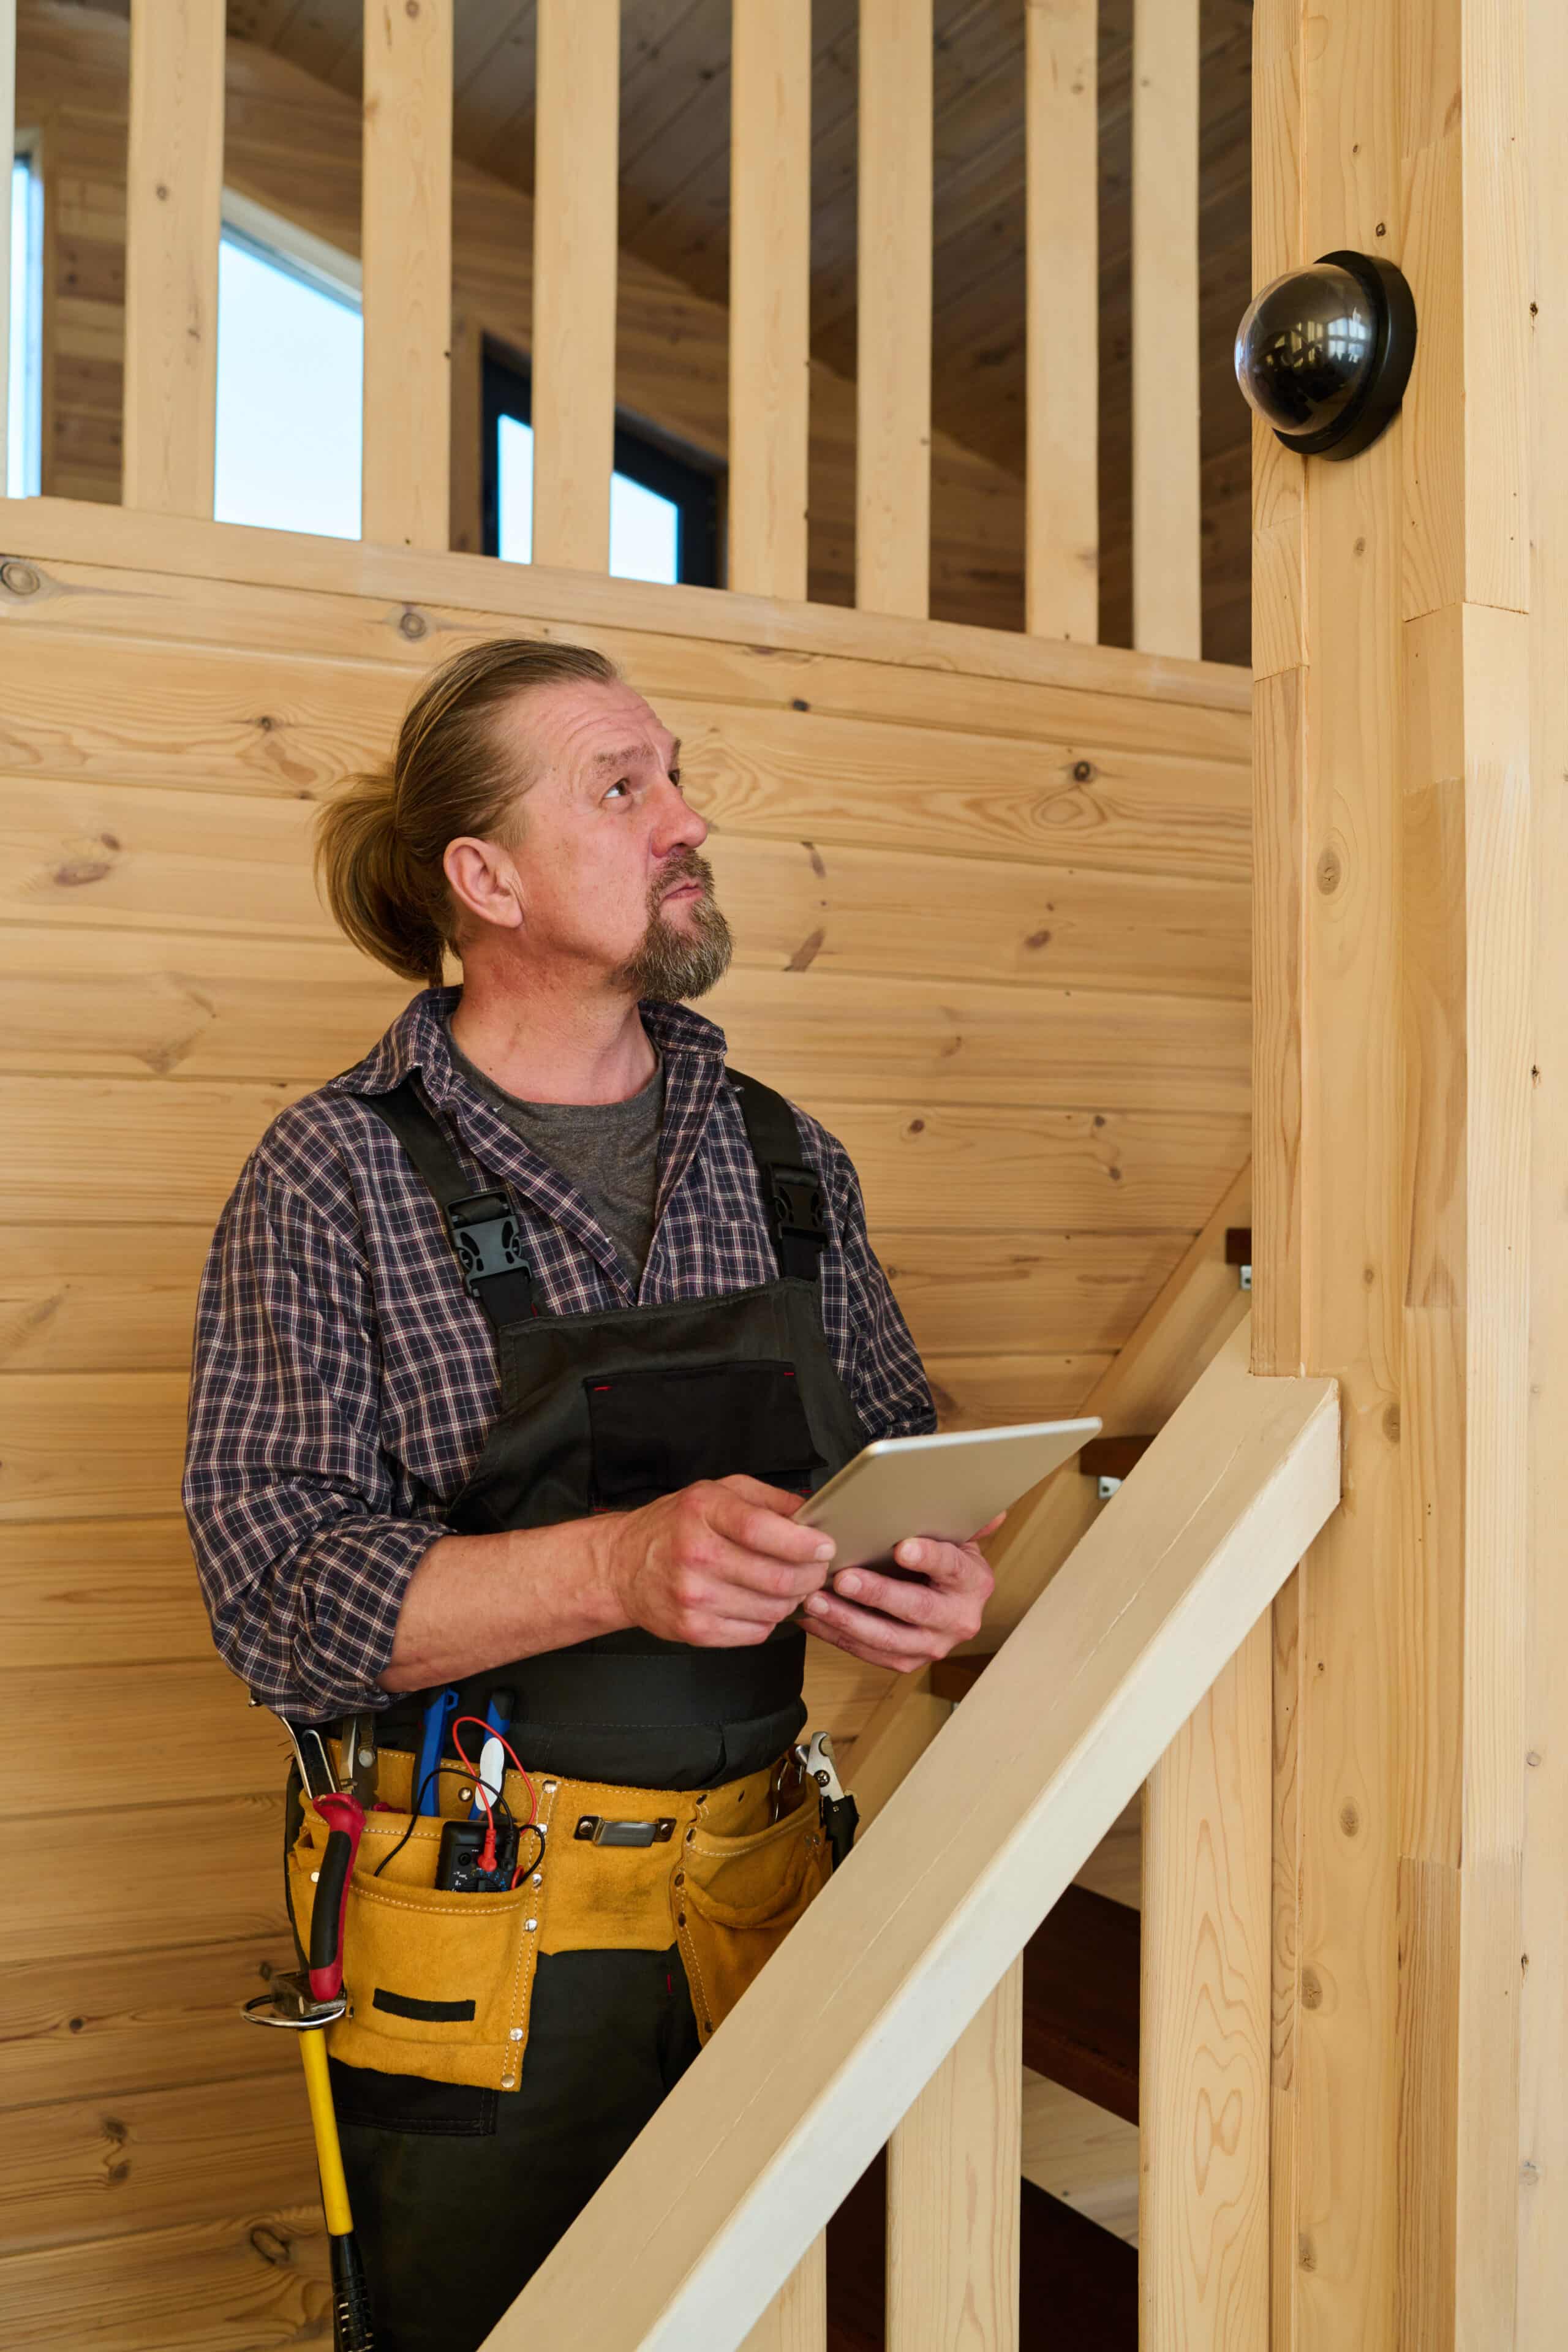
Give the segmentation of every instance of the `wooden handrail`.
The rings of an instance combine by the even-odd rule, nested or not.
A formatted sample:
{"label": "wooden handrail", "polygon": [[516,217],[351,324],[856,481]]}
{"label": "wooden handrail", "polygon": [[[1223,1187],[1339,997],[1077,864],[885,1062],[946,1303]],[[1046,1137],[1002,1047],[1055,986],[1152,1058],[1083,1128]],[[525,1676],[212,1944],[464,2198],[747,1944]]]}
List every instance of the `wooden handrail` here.
{"label": "wooden handrail", "polygon": [[489,2338],[489,2352],[570,2340],[578,2352],[731,2352],[1001,1979],[1033,1931],[1247,1633],[1340,1497],[1339,1410],[1333,1381],[1253,1379],[1243,1326],[1177,1412],[1117,1502],[1089,1531],[828,1887]]}

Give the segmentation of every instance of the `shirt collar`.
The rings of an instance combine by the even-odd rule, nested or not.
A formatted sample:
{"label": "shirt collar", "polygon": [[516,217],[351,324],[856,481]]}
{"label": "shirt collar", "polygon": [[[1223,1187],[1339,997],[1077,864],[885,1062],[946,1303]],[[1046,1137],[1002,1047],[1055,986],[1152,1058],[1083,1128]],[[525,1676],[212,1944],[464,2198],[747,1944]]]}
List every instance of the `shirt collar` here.
{"label": "shirt collar", "polygon": [[[446,1106],[456,1089],[469,1097],[473,1091],[454,1063],[448,1024],[463,992],[460,984],[427,988],[414,997],[363,1061],[327,1082],[331,1088],[362,1095],[389,1091],[416,1068],[420,1070],[432,1103]],[[693,1055],[721,1065],[727,1049],[723,1030],[686,1006],[656,1000],[642,1000],[638,1007],[648,1036],[667,1060]]]}

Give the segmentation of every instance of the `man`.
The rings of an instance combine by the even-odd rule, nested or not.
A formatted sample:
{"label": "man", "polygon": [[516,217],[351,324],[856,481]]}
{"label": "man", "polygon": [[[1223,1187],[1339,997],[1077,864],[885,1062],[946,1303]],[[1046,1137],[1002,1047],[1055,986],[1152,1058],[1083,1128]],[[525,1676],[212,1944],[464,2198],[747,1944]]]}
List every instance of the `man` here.
{"label": "man", "polygon": [[[363,1062],[279,1115],[249,1159],[220,1221],[201,1285],[184,1496],[217,1647],[258,1698],[296,1722],[376,1717],[380,1764],[346,1914],[348,2014],[328,2042],[355,2219],[388,2352],[455,2352],[479,2341],[616,2161],[826,1873],[818,1809],[791,1781],[805,1633],[896,1670],[929,1662],[976,1632],[992,1579],[976,1545],[901,1544],[902,1577],[831,1570],[831,1546],[793,1520],[800,1500],[870,1440],[935,1426],[921,1365],[868,1239],[856,1175],[841,1145],[766,1087],[725,1068],[722,1034],[680,1004],[721,978],[731,947],[668,730],[602,656],[575,648],[500,640],[456,656],[415,698],[389,771],[362,778],[321,813],[317,852],[330,905],[353,940],[424,988]],[[313,1901],[314,1816],[290,1802],[289,1884],[298,1931]],[[484,1815],[488,1876],[469,1893],[443,1874],[468,1811]],[[473,1772],[486,1722],[506,1733],[513,1767],[494,1791]],[[443,947],[462,961],[461,990],[441,986]]]}

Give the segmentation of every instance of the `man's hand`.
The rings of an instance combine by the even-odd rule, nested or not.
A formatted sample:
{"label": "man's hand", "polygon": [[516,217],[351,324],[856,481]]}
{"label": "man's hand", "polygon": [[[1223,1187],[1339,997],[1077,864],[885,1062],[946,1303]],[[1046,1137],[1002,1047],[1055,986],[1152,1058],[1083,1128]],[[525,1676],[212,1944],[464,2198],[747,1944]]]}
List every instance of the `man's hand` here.
{"label": "man's hand", "polygon": [[699,1483],[605,1522],[607,1575],[626,1620],[663,1638],[704,1647],[758,1644],[824,1585],[834,1545],[818,1532],[792,1524],[803,1497],[742,1475]]}
{"label": "man's hand", "polygon": [[1002,1512],[963,1546],[925,1538],[902,1540],[893,1551],[896,1563],[917,1573],[910,1581],[864,1568],[845,1570],[831,1579],[831,1589],[807,1596],[801,1617],[807,1632],[867,1662],[899,1671],[909,1671],[946,1656],[957,1643],[973,1637],[980,1630],[984,1607],[994,1588],[994,1578],[978,1546],[999,1528],[1006,1515]]}

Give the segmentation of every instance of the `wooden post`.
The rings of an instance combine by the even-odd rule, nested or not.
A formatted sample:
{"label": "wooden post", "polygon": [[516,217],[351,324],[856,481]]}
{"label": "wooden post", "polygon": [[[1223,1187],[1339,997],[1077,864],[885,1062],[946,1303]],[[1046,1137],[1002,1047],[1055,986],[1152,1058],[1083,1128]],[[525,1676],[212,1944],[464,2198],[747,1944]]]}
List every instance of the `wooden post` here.
{"label": "wooden post", "polygon": [[363,0],[363,537],[373,542],[445,551],[449,542],[451,306],[452,0]]}
{"label": "wooden post", "polygon": [[819,2233],[784,2285],[744,2339],[739,2352],[826,2352],[826,2244],[825,2233]]}
{"label": "wooden post", "polygon": [[1197,658],[1202,646],[1201,510],[1198,341],[1198,0],[1134,0],[1131,195],[1132,499],[1133,644],[1140,650]]}
{"label": "wooden post", "polygon": [[1027,417],[1026,586],[1026,629],[1033,634],[1093,644],[1099,632],[1098,363],[1099,307],[1097,42],[1099,0],[1028,0],[1026,20],[1026,129]]}
{"label": "wooden post", "polygon": [[1148,2352],[1262,2352],[1269,2340],[1268,2109],[1270,1995],[1271,1626],[1262,1617],[1145,1783],[1142,1850],[1140,2100],[1140,2341]]}
{"label": "wooden post", "polygon": [[859,0],[858,425],[856,551],[857,605],[881,613],[924,619],[929,610],[932,215],[932,0]]}
{"label": "wooden post", "polygon": [[1022,1960],[1015,1961],[894,2132],[888,2147],[887,2352],[946,2352],[971,2342],[991,2352],[1016,2352],[1018,2340],[1022,2085]]}
{"label": "wooden post", "polygon": [[129,105],[122,497],[127,506],[196,517],[212,515],[215,464],[218,249],[221,223],[225,71],[225,0],[132,0]]}
{"label": "wooden post", "polygon": [[[1529,1621],[1524,1700],[1524,1828],[1521,1963],[1520,2284],[1516,2342],[1530,2352],[1556,2342],[1568,2303],[1568,1917],[1563,1857],[1568,1850],[1568,1589],[1563,1535],[1568,1521],[1568,1224],[1563,1179],[1568,1161],[1568,1060],[1560,1047],[1568,997],[1568,668],[1561,654],[1568,618],[1568,468],[1563,443],[1560,388],[1568,357],[1568,305],[1542,299],[1530,319],[1531,772],[1537,780],[1533,858],[1536,900],[1531,1105],[1533,1118],[1530,1403],[1528,1480],[1531,1512]],[[1531,170],[1531,288],[1552,283],[1568,249],[1568,171],[1562,163],[1562,114],[1568,89],[1568,17],[1553,0],[1533,0],[1525,12]]]}
{"label": "wooden post", "polygon": [[800,600],[807,593],[807,496],[809,353],[811,0],[733,0],[729,441],[729,586],[733,591]]}
{"label": "wooden post", "polygon": [[[1256,1369],[1334,1372],[1345,1394],[1346,1496],[1277,1612],[1275,2347],[1398,2346],[1413,2352],[1514,2345],[1519,2245],[1521,1883],[1523,1836],[1530,1071],[1530,643],[1525,415],[1531,278],[1525,248],[1523,11],[1508,0],[1321,0],[1308,23],[1295,0],[1260,0],[1255,16],[1256,268],[1260,279],[1339,247],[1399,261],[1414,287],[1421,339],[1403,416],[1351,462],[1301,461],[1263,438],[1256,486],[1257,1004]],[[1565,96],[1559,44],[1550,102]]]}
{"label": "wooden post", "polygon": [[533,562],[600,572],[608,567],[610,489],[614,452],[619,72],[619,0],[541,0],[538,8],[532,383],[534,451]]}

